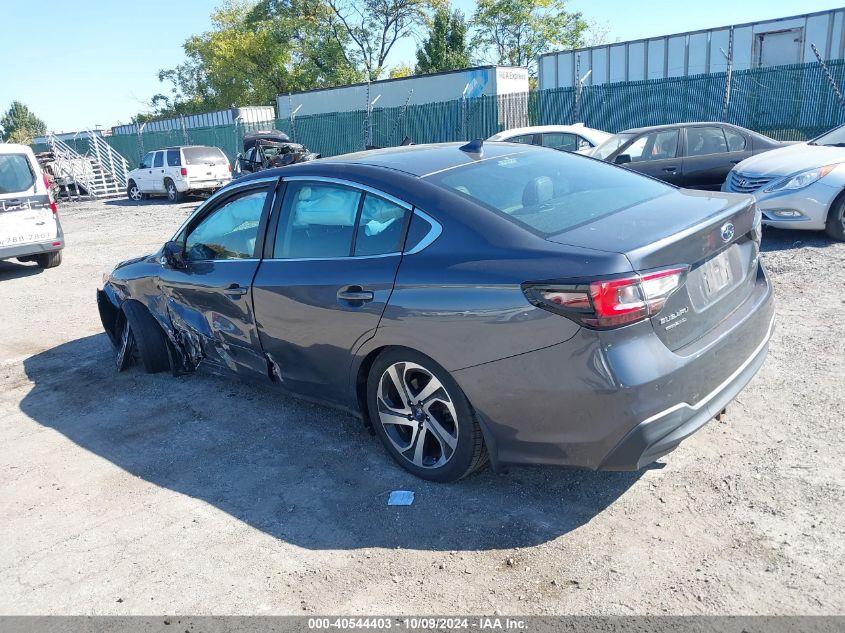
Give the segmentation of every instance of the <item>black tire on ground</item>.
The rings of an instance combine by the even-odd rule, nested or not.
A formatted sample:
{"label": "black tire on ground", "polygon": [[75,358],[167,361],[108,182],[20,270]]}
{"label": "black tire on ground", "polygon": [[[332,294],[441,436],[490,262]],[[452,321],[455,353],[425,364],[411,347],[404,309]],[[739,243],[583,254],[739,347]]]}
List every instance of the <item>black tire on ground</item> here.
{"label": "black tire on ground", "polygon": [[829,211],[826,226],[826,233],[832,238],[839,241],[845,241],[845,195],[840,195],[834,202]]}
{"label": "black tire on ground", "polygon": [[140,201],[146,199],[146,195],[142,193],[134,181],[130,180],[127,186],[127,196],[130,200],[135,201]]}
{"label": "black tire on ground", "polygon": [[43,269],[51,268],[59,266],[62,261],[62,251],[55,251],[55,252],[39,254],[35,256],[35,260],[38,266]]}
{"label": "black tire on ground", "polygon": [[168,178],[165,181],[165,192],[166,190],[168,201],[176,203],[180,202],[184,199],[184,195],[176,189],[174,182]]}
{"label": "black tire on ground", "polygon": [[[487,454],[481,429],[470,404],[465,395],[451,375],[431,358],[408,348],[390,348],[377,357],[370,370],[367,382],[367,408],[372,425],[387,450],[398,464],[413,474],[424,479],[443,483],[456,481],[484,467],[487,462]],[[454,421],[448,412],[439,421],[444,423],[439,428],[457,436],[457,441],[446,462],[437,466],[437,458],[431,458],[435,465],[416,465],[413,461],[415,450],[411,448],[400,451],[391,439],[379,415],[379,386],[383,379],[391,380],[385,372],[398,363],[407,364],[411,367],[400,380],[406,385],[411,401],[425,390],[427,380],[418,378],[428,374],[440,382],[457,415]],[[424,438],[423,451],[433,446],[434,452],[443,455],[444,442],[437,442],[432,428],[424,434],[411,430],[413,421],[409,421],[409,426],[388,425],[394,437],[415,447],[410,438]],[[428,413],[440,406],[440,416],[444,415],[445,407],[436,404]]]}
{"label": "black tire on ground", "polygon": [[138,354],[147,373],[157,373],[171,368],[167,348],[167,339],[160,325],[144,306],[136,301],[131,300],[124,303],[123,311],[132,333]]}

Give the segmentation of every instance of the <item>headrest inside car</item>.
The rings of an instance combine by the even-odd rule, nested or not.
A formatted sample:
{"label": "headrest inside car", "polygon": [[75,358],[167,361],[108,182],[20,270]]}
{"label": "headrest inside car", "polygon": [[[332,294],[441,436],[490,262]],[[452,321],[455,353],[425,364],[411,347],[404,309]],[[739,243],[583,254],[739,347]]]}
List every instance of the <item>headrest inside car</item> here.
{"label": "headrest inside car", "polygon": [[536,206],[547,202],[553,198],[554,192],[554,185],[552,179],[546,176],[540,176],[534,178],[527,183],[523,191],[522,200],[523,207]]}

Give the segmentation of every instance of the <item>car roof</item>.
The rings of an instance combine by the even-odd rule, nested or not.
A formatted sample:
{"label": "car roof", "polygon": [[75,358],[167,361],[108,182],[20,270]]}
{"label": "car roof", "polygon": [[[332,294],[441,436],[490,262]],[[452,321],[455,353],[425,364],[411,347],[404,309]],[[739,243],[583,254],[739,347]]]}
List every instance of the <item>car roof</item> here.
{"label": "car roof", "polygon": [[21,144],[11,143],[0,143],[0,153],[5,154],[20,153],[24,153],[31,156],[34,156],[32,150],[29,146]]}
{"label": "car roof", "polygon": [[238,180],[239,182],[255,178],[264,178],[289,174],[299,171],[318,169],[323,166],[335,169],[339,166],[363,166],[384,168],[418,177],[425,176],[482,160],[532,151],[547,151],[542,148],[530,146],[516,146],[510,143],[492,142],[484,142],[480,155],[460,150],[465,142],[401,146],[351,153],[293,165],[261,171]]}
{"label": "car roof", "polygon": [[582,123],[569,125],[553,125],[531,126],[510,129],[499,132],[489,138],[491,139],[526,134],[550,132],[560,132],[583,133],[597,132],[601,134],[610,134],[601,130],[587,127]]}
{"label": "car roof", "polygon": [[725,126],[744,129],[729,123],[713,121],[700,121],[696,122],[686,122],[639,127],[640,128],[632,128],[621,131],[619,134],[638,134],[647,132],[658,131],[666,129],[670,129],[686,127],[703,126],[707,125],[714,126]]}

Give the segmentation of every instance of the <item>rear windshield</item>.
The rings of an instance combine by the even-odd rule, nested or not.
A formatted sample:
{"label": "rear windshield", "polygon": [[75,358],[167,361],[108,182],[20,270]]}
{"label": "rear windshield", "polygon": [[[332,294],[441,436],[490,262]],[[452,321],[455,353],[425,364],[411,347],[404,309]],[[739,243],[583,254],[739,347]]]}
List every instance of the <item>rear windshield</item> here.
{"label": "rear windshield", "polygon": [[551,150],[531,150],[466,165],[430,176],[428,180],[454,191],[544,236],[552,235],[668,193],[673,190],[670,186],[624,169],[580,156]]}
{"label": "rear windshield", "polygon": [[226,162],[226,156],[219,148],[213,147],[186,147],[181,149],[187,165],[198,164],[221,164]]}
{"label": "rear windshield", "polygon": [[0,194],[18,193],[23,192],[31,188],[35,181],[35,175],[25,154],[0,154]]}

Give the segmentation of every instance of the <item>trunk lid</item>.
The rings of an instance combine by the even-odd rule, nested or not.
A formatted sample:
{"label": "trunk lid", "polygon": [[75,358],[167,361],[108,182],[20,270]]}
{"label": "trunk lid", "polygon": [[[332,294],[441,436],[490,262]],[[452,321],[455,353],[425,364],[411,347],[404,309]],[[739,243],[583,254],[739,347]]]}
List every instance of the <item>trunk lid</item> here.
{"label": "trunk lid", "polygon": [[622,210],[547,239],[559,243],[621,253],[627,257],[635,271],[640,272],[683,265],[690,267],[685,283],[670,296],[661,312],[651,318],[656,333],[670,349],[676,350],[700,338],[735,310],[751,294],[756,278],[759,248],[755,235],[758,212],[751,197],[732,194],[678,190],[672,193]]}

